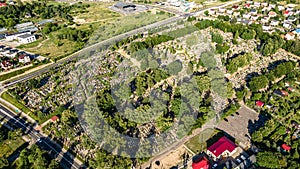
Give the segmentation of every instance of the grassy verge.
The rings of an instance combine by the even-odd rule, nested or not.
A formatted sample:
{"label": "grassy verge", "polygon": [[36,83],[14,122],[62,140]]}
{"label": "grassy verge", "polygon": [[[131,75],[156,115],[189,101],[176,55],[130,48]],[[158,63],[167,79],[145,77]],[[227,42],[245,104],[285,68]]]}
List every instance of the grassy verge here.
{"label": "grassy verge", "polygon": [[203,131],[199,134],[193,137],[187,142],[184,144],[195,153],[199,153],[207,148],[207,140],[217,133],[219,132],[214,130],[214,129],[209,128]]}
{"label": "grassy verge", "polygon": [[2,93],[1,98],[5,100],[13,105],[23,112],[27,114],[31,113],[31,110],[29,109],[21,103],[18,101],[6,91],[7,92]]}
{"label": "grassy verge", "polygon": [[13,154],[18,148],[22,146],[25,142],[21,137],[17,137],[16,139],[8,139],[4,141],[1,143],[0,144],[0,150],[1,148],[0,154],[0,158],[6,158]]}

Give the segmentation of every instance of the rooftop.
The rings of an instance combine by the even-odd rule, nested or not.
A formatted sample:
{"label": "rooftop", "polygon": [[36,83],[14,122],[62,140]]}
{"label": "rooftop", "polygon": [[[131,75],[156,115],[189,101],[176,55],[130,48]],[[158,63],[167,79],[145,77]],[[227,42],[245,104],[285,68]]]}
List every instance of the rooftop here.
{"label": "rooftop", "polygon": [[223,152],[227,150],[227,151],[232,152],[237,147],[235,143],[234,143],[225,136],[222,137],[216,142],[207,149],[211,152],[217,157],[223,153]]}

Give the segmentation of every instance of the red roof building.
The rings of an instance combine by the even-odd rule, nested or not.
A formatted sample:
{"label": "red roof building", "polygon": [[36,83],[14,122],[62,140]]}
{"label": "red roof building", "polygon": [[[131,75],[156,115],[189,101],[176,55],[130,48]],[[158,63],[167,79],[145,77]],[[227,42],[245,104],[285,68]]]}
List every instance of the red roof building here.
{"label": "red roof building", "polygon": [[8,5],[5,3],[0,3],[0,7],[4,7]]}
{"label": "red roof building", "polygon": [[58,116],[53,116],[53,118],[52,116],[50,120],[53,122],[57,121],[59,118]]}
{"label": "red roof building", "polygon": [[223,136],[216,142],[207,149],[207,154],[211,156],[214,160],[216,160],[223,156],[231,156],[235,151],[237,147],[237,145],[226,137],[227,136]]}
{"label": "red roof building", "polygon": [[209,169],[210,167],[210,161],[204,156],[203,156],[196,157],[196,160],[193,159],[192,168],[195,169]]}
{"label": "red roof building", "polygon": [[281,90],[282,95],[284,96],[288,96],[288,92],[284,90]]}
{"label": "red roof building", "polygon": [[260,107],[263,107],[264,106],[264,102],[258,100],[257,102],[256,100],[256,105]]}
{"label": "red roof building", "polygon": [[284,143],[285,144],[282,144],[281,148],[286,151],[290,151],[291,147]]}

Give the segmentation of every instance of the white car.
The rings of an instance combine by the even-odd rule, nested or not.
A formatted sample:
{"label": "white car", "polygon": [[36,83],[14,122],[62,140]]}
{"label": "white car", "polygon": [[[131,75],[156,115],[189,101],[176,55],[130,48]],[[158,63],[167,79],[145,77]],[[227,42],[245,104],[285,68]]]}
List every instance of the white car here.
{"label": "white car", "polygon": [[216,168],[218,165],[219,164],[214,164],[212,167],[212,169]]}
{"label": "white car", "polygon": [[246,159],[242,154],[241,157],[243,160],[247,160]]}

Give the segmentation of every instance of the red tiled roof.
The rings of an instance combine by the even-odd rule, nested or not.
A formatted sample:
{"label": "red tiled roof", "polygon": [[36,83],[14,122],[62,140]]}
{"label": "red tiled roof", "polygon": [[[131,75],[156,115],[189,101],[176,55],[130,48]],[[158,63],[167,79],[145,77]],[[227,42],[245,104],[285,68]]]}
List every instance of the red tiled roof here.
{"label": "red tiled roof", "polygon": [[281,147],[285,150],[288,151],[292,148],[291,147],[284,143],[284,145],[283,143]]}
{"label": "red tiled roof", "polygon": [[51,121],[54,122],[59,119],[57,116],[53,116],[52,118],[51,116]]}
{"label": "red tiled roof", "polygon": [[281,90],[281,93],[285,96],[289,95],[288,94],[288,92],[284,90]]}
{"label": "red tiled roof", "polygon": [[0,7],[3,7],[7,5],[6,3],[0,3]]}
{"label": "red tiled roof", "polygon": [[262,107],[264,104],[264,102],[262,102],[258,100],[257,102],[256,100],[256,105],[260,107]]}
{"label": "red tiled roof", "polygon": [[192,164],[192,168],[195,169],[209,169],[210,165],[208,159],[207,159],[204,157],[202,157],[199,162],[193,162]]}
{"label": "red tiled roof", "polygon": [[289,14],[289,11],[285,10],[287,11],[284,11],[284,14]]}
{"label": "red tiled roof", "polygon": [[229,150],[227,151],[232,152],[237,147],[235,143],[234,143],[226,137],[224,135],[223,137],[218,140],[218,141],[208,148],[209,151],[211,152],[217,157],[223,153],[224,151]]}

